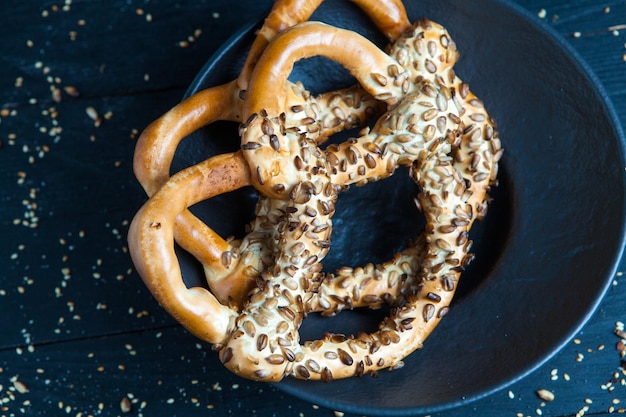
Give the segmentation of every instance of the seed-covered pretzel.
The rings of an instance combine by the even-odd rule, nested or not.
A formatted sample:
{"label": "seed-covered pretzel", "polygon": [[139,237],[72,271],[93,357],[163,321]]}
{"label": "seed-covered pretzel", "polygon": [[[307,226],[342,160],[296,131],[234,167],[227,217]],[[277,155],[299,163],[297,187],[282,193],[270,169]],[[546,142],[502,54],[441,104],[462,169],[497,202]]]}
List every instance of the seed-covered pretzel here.
{"label": "seed-covered pretzel", "polygon": [[[268,43],[277,33],[309,18],[323,0],[277,0],[257,35],[238,78],[230,83],[200,91],[176,106],[150,125],[141,135],[136,146],[134,166],[135,174],[149,196],[153,195],[169,178],[170,165],[180,141],[191,133],[218,120],[241,121],[241,107],[251,70]],[[226,241],[187,210],[179,216],[175,233],[177,242],[202,263],[210,287],[222,302],[241,303],[267,261],[265,242],[269,232],[263,228],[263,217],[272,216],[271,211],[280,211],[280,202],[264,202],[262,196],[250,233],[240,241]],[[357,86],[312,97],[299,83],[291,85],[293,93],[286,111],[287,124],[295,126],[302,125],[321,142],[332,134],[361,124],[376,113],[376,102]],[[353,0],[390,39],[396,37],[409,25],[402,2],[396,0],[374,1],[370,0]]]}
{"label": "seed-covered pretzel", "polygon": [[[409,353],[418,348],[448,309],[458,275],[470,258],[468,232],[475,215],[468,201],[472,192],[453,166],[449,156],[452,146],[459,146],[462,133],[459,115],[451,95],[441,91],[441,87],[419,79],[414,83],[400,64],[355,33],[315,23],[299,25],[279,35],[265,51],[259,62],[260,69],[266,61],[276,63],[282,71],[254,71],[243,113],[250,115],[242,130],[242,148],[249,163],[253,182],[262,193],[289,201],[291,208],[286,216],[274,268],[265,275],[266,281],[257,290],[238,318],[235,327],[219,355],[228,368],[251,378],[277,380],[288,374],[303,378],[332,379],[396,366]],[[352,182],[378,179],[391,174],[398,164],[413,164],[413,178],[423,188],[419,200],[427,218],[426,254],[422,265],[425,275],[416,290],[406,295],[406,303],[395,308],[377,332],[358,339],[341,340],[331,337],[301,345],[297,331],[306,312],[305,301],[310,297],[310,282],[316,282],[322,260],[330,243],[331,221],[338,190]],[[285,128],[281,118],[282,95],[253,95],[272,86],[283,85],[295,61],[319,54],[341,63],[374,96],[387,101],[392,108],[369,134],[337,146],[345,162],[332,152],[326,154],[298,130]],[[422,173],[436,168],[447,178],[446,182],[435,183]],[[334,43],[350,45],[349,51],[332,49]],[[360,166],[355,170],[349,170],[347,165]]]}
{"label": "seed-covered pretzel", "polygon": [[[441,87],[441,91],[452,98],[459,113],[462,129],[460,142],[452,147],[453,166],[470,187],[471,194],[468,202],[477,220],[485,216],[489,199],[487,193],[497,180],[498,162],[502,155],[502,150],[495,124],[486,111],[481,101],[470,91],[469,86],[457,77],[453,69],[458,57],[456,45],[444,27],[427,19],[422,19],[414,24],[410,35],[401,38],[390,47],[388,52],[405,68],[412,72],[411,78],[427,80]],[[311,299],[308,308],[312,311],[323,311],[327,314],[333,314],[345,308],[356,308],[364,305],[379,306],[383,303],[399,298],[402,294],[408,292],[415,282],[407,278],[412,275],[421,276],[421,260],[425,257],[423,236],[388,262],[378,265],[368,265],[363,268],[343,267],[334,274],[327,275]],[[363,148],[349,148],[345,146],[342,151],[331,146],[327,152],[339,154],[336,159],[344,161],[353,160],[356,153],[368,155]],[[354,169],[362,169],[355,165],[341,162],[342,169],[352,176]],[[452,287],[455,282],[448,280],[447,284]],[[408,45],[407,39],[413,39],[412,44]]]}
{"label": "seed-covered pretzel", "polygon": [[[419,347],[448,310],[460,274],[471,259],[468,233],[473,221],[485,213],[487,188],[494,182],[501,148],[492,123],[481,104],[457,78],[445,65],[447,56],[456,58],[456,48],[448,55],[436,56],[442,66],[431,81],[422,71],[430,72],[422,46],[429,21],[420,22],[390,49],[391,57],[355,33],[315,23],[301,24],[278,35],[264,51],[250,80],[242,114],[247,120],[241,127],[242,143],[240,152],[215,157],[175,175],[143,206],[130,227],[130,250],[140,273],[164,308],[184,306],[176,318],[193,333],[217,345],[222,362],[237,374],[254,379],[275,381],[289,375],[305,379],[331,380],[401,366],[404,357]],[[222,304],[206,289],[185,289],[172,246],[176,219],[191,204],[251,183],[264,195],[267,230],[271,232],[271,265],[264,270],[256,288],[241,311]],[[327,280],[321,272],[321,262],[329,250],[335,201],[340,191],[351,184],[362,184],[392,175],[399,165],[410,166],[410,175],[419,186],[418,205],[426,215],[426,230],[417,243],[382,265],[342,271]],[[321,54],[342,63],[369,93],[388,104],[389,110],[370,131],[365,130],[361,136],[323,150],[312,133],[288,124],[284,109],[291,90],[286,81],[295,60]],[[307,312],[321,310],[332,313],[346,307],[378,304],[393,301],[392,311],[375,333],[352,336],[328,335],[323,340],[300,342],[298,329]],[[262,94],[270,86],[283,92],[269,96]],[[440,37],[441,48],[446,51],[452,43]],[[426,54],[431,55],[438,50],[426,42]],[[338,45],[349,43],[350,51],[336,50]]]}

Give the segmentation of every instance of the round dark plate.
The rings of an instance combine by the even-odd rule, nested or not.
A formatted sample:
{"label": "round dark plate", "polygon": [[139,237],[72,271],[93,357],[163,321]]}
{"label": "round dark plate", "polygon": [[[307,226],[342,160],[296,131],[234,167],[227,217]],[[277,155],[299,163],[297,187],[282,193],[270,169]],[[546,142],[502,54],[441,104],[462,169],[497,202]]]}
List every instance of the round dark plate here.
{"label": "round dark plate", "polygon": [[[378,378],[366,377],[323,383],[286,380],[276,386],[292,395],[332,409],[370,415],[404,415],[434,412],[464,404],[499,390],[537,368],[569,341],[595,310],[612,279],[624,240],[624,211],[623,136],[600,85],[573,51],[555,34],[518,7],[504,1],[482,0],[467,2],[448,0],[422,0],[405,2],[411,20],[425,16],[446,26],[462,54],[456,70],[482,100],[498,123],[505,154],[501,161],[500,182],[486,220],[472,228],[476,258],[463,276],[451,311],[421,349],[408,357],[402,370],[380,372]],[[350,190],[340,196],[334,221],[333,245],[323,267],[329,272],[342,265],[354,266],[384,261],[420,232],[423,220],[412,204],[416,188],[401,171],[389,179]],[[247,188],[194,206],[193,211],[223,235],[242,236],[244,224],[252,218],[256,194]],[[172,167],[175,171],[198,162],[211,155],[238,149],[237,125],[230,123],[217,123],[192,135],[182,143]],[[236,79],[258,23],[239,32],[205,66],[187,93]],[[342,68],[321,58],[299,62],[292,76],[314,92],[346,86],[354,82]],[[319,337],[325,330],[349,332],[374,329],[385,312],[365,311],[344,312],[332,320],[309,316],[302,328],[302,338]],[[385,40],[351,2],[327,0],[312,18],[355,30],[384,46]],[[202,285],[202,271],[194,260],[180,252],[186,284]]]}

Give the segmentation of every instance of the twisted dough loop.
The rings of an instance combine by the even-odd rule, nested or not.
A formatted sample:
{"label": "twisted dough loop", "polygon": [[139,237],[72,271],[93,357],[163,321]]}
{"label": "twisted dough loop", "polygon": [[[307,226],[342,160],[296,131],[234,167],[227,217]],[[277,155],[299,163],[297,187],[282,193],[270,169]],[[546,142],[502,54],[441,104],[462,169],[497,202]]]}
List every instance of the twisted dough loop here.
{"label": "twisted dough loop", "polygon": [[[323,0],[280,0],[275,2],[262,27],[258,32],[245,63],[239,78],[239,88],[246,91],[251,72],[255,67],[260,56],[270,42],[276,35],[297,24],[308,20],[316,9],[320,6]],[[389,40],[396,40],[410,25],[403,3],[399,0],[350,0],[366,13]]]}
{"label": "twisted dough loop", "polygon": [[[153,195],[139,211],[131,224],[129,232],[129,248],[138,272],[154,296],[167,311],[188,330],[200,338],[206,340],[218,340],[215,336],[225,334],[236,316],[236,312],[218,302],[214,295],[202,288],[186,288],[174,249],[174,227],[177,217],[193,204],[219,194],[233,190],[249,184],[246,166],[240,154],[226,154],[214,157],[178,173],[167,181],[166,185]],[[148,256],[157,253],[158,257]]]}
{"label": "twisted dough loop", "polygon": [[[146,191],[152,196],[133,221],[129,235],[130,249],[138,271],[154,295],[173,316],[195,335],[216,345],[222,362],[235,373],[255,380],[276,381],[287,375],[299,378],[329,380],[402,367],[402,359],[419,347],[448,310],[461,272],[472,258],[468,232],[474,221],[485,214],[488,188],[495,183],[501,148],[493,123],[478,100],[452,70],[457,57],[456,47],[442,27],[424,19],[416,24],[389,47],[387,55],[359,35],[316,23],[301,23],[268,40],[246,85],[247,91],[243,103],[232,84],[207,94],[224,94],[230,109],[219,113],[187,100],[161,119],[162,125],[174,124],[173,140],[146,141],[136,162],[148,180],[158,178]],[[410,168],[410,177],[419,185],[418,206],[426,216],[426,231],[414,243],[385,264],[341,269],[334,275],[323,275],[321,263],[330,247],[334,206],[339,192],[351,184],[361,185],[392,175],[400,164]],[[288,112],[295,106],[305,106],[310,98],[302,87],[286,81],[295,60],[321,54],[343,63],[362,85],[349,90],[361,96],[362,88],[379,101],[384,101],[389,109],[371,130],[365,129],[359,137],[323,150],[318,146],[326,134],[346,126],[311,129],[300,111]],[[196,219],[185,219],[189,205],[252,183],[261,194],[251,232],[234,247]],[[241,127],[241,152],[213,157],[170,178],[165,173],[181,134],[219,117],[247,120]],[[345,308],[380,305],[386,301],[394,307],[375,333],[350,336],[328,334],[324,339],[300,343],[298,329],[307,312],[320,311],[333,315]],[[221,267],[230,284],[220,284],[218,290],[186,289],[173,248],[174,234],[184,242],[197,244],[198,259],[205,259],[214,276]],[[257,280],[255,289],[244,306],[232,304],[227,299],[241,293],[246,281]],[[274,90],[280,85],[282,93],[268,96],[261,92]],[[349,52],[334,46],[350,41]],[[168,137],[162,131],[150,137]],[[148,132],[160,130],[157,122]],[[232,264],[245,276],[237,276]],[[210,250],[199,246],[208,242]],[[197,106],[201,111],[190,115]]]}

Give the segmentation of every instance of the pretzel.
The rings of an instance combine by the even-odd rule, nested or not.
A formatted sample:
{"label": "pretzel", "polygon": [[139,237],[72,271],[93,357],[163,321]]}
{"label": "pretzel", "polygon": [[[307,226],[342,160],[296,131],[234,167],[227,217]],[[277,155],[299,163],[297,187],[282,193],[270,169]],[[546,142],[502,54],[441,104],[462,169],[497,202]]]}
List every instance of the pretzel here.
{"label": "pretzel", "polygon": [[[468,202],[474,191],[461,176],[452,164],[449,154],[452,146],[458,146],[463,132],[452,96],[440,87],[420,79],[414,84],[401,64],[376,49],[365,39],[351,32],[314,23],[299,25],[279,35],[265,51],[257,68],[263,68],[265,62],[275,62],[282,71],[255,71],[250,85],[263,92],[270,86],[280,86],[287,78],[295,61],[318,54],[340,62],[375,97],[385,100],[393,108],[368,134],[338,146],[336,154],[331,151],[326,155],[311,141],[295,129],[286,129],[280,123],[281,95],[251,95],[244,105],[244,114],[251,114],[242,131],[242,149],[249,164],[253,183],[261,192],[274,198],[287,198],[291,205],[274,269],[241,314],[220,356],[228,368],[249,377],[274,380],[289,374],[303,378],[333,379],[395,366],[409,353],[418,348],[447,310],[460,270],[470,261],[468,231],[474,217],[474,210]],[[297,330],[306,310],[302,301],[308,298],[310,282],[314,282],[320,269],[319,262],[328,250],[333,209],[337,191],[349,183],[377,180],[391,174],[398,164],[413,164],[412,176],[422,189],[419,200],[427,219],[426,258],[422,265],[425,275],[416,292],[407,295],[406,304],[396,308],[376,333],[360,338],[361,347],[332,337],[300,345]],[[291,309],[294,320],[279,328],[280,314],[271,312],[277,306]],[[267,324],[256,321],[255,333],[245,332],[245,325],[253,326],[258,311],[265,311]],[[436,182],[427,173],[436,169],[447,180]],[[350,44],[349,50],[333,49],[332,44]],[[474,176],[480,181],[490,177],[491,171]],[[405,45],[417,42],[417,30]],[[304,365],[295,366],[299,354]],[[423,320],[413,324],[419,314]],[[348,169],[348,165],[359,166],[353,170]]]}
{"label": "pretzel", "polygon": [[[410,70],[412,79],[424,79],[441,86],[443,91],[451,95],[457,108],[462,110],[459,115],[463,128],[460,143],[452,148],[453,165],[470,187],[471,195],[468,200],[475,219],[481,220],[486,214],[490,188],[497,184],[498,163],[503,152],[495,123],[487,113],[481,101],[470,91],[469,86],[456,76],[453,67],[459,57],[456,46],[446,29],[440,25],[425,18],[416,22],[411,30],[416,33],[421,40],[410,47],[405,40],[411,37],[401,38],[390,47],[389,53]],[[341,267],[335,275],[327,275],[307,305],[309,311],[324,311],[324,315],[333,315],[346,308],[355,308],[367,305],[374,307],[398,298],[416,285],[406,277],[410,275],[420,274],[420,267],[424,258],[424,235],[418,239],[388,262],[377,265],[368,264],[363,268]],[[450,288],[454,287],[455,281],[450,278],[445,284]],[[409,64],[406,51],[414,51]],[[422,204],[417,200],[418,207]]]}
{"label": "pretzel", "polygon": [[[355,77],[374,95],[390,104],[390,110],[369,133],[323,153],[312,139],[292,128],[285,128],[281,110],[282,100],[269,100],[253,93],[268,83],[283,85],[255,70],[243,114],[253,114],[242,127],[242,153],[212,158],[175,176],[148,201],[131,225],[131,250],[142,276],[160,276],[155,282],[165,281],[165,285],[151,288],[166,308],[179,296],[190,310],[177,319],[195,333],[217,345],[223,362],[234,372],[253,379],[278,380],[287,374],[302,378],[327,380],[400,366],[402,358],[417,348],[447,311],[459,274],[470,259],[468,229],[480,213],[489,181],[493,179],[499,151],[499,140],[476,133],[476,127],[464,125],[465,109],[445,85],[437,85],[421,78],[407,82],[410,71],[353,33],[315,24],[302,24],[278,36],[262,56],[257,68],[264,68],[265,60],[277,64],[283,82],[290,70],[290,62],[317,52],[314,46],[328,45],[328,39],[348,41],[358,57],[325,49],[320,52],[346,65],[350,62],[360,64],[349,68]],[[411,166],[411,176],[420,186],[419,204],[427,217],[427,231],[420,245],[424,250],[421,260],[406,266],[401,254],[384,267],[391,270],[394,265],[406,274],[414,270],[409,292],[400,294],[391,315],[374,334],[349,338],[330,334],[323,340],[299,344],[297,330],[319,287],[321,261],[328,250],[331,227],[330,221],[338,191],[351,183],[363,184],[392,174],[398,164]],[[172,235],[176,216],[188,206],[233,187],[216,189],[214,184],[206,184],[207,170],[245,178],[236,184],[252,182],[261,192],[289,203],[284,216],[275,219],[279,239],[274,239],[276,259],[274,267],[266,270],[257,289],[241,313],[222,305],[205,289],[192,289],[176,297],[181,278],[173,260]],[[160,252],[162,263],[140,258],[151,250]],[[280,171],[270,177],[272,166],[291,170],[293,175],[286,176]],[[333,164],[333,156],[346,155],[346,163]],[[415,30],[409,37],[414,45],[422,34]],[[477,159],[473,157],[479,147],[484,154]],[[383,80],[386,69],[391,78]],[[273,156],[267,164],[262,157]],[[226,161],[237,168],[226,168]],[[208,321],[206,315],[216,315]]]}
{"label": "pretzel", "polygon": [[[145,129],[138,141],[135,152],[134,168],[136,176],[150,197],[168,180],[171,161],[180,141],[190,133],[217,120],[240,121],[241,106],[251,71],[263,50],[272,38],[282,30],[309,18],[323,0],[279,0],[275,4],[257,35],[238,78],[232,82],[198,92],[175,107]],[[186,210],[177,218],[176,241],[203,265],[209,286],[221,302],[242,303],[259,273],[268,261],[264,242],[268,234],[257,220],[250,226],[251,232],[241,241],[226,241],[196,218],[190,211]],[[302,85],[296,84],[291,87],[297,92],[286,112],[293,126],[304,124],[320,143],[333,133],[362,124],[377,111],[371,106],[376,103],[357,86],[324,94],[312,99]],[[370,0],[353,0],[390,39],[395,39],[409,24],[403,5],[399,0],[374,1]],[[270,206],[276,211],[280,205],[276,202],[266,203],[260,200],[256,215],[256,219],[268,215],[262,211]]]}

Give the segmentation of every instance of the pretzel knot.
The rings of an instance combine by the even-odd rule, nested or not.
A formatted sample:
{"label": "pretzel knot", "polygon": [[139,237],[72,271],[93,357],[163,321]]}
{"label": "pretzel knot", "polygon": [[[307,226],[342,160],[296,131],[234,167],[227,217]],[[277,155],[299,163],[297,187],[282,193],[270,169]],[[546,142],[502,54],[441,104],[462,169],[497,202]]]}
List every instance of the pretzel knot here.
{"label": "pretzel knot", "polygon": [[[481,103],[453,71],[457,50],[444,28],[424,19],[406,31],[384,52],[355,32],[313,22],[300,23],[278,34],[267,46],[253,69],[242,106],[241,151],[215,156],[170,178],[148,201],[133,220],[129,236],[131,252],[141,275],[157,298],[184,326],[217,346],[222,363],[236,374],[256,380],[277,381],[286,376],[327,381],[402,367],[404,357],[417,350],[448,311],[462,271],[471,260],[469,230],[486,212],[487,192],[496,180],[497,164],[502,152],[494,125]],[[184,286],[173,247],[176,219],[189,205],[250,184],[261,194],[255,225],[263,224],[265,260],[256,284],[242,307],[220,303],[209,290]],[[402,165],[421,190],[415,200],[427,220],[424,232],[416,241],[386,263],[354,269],[342,267],[334,276],[323,273],[322,262],[331,247],[332,219],[339,194],[351,185],[362,185],[391,176]],[[365,128],[358,137],[321,149],[318,136],[304,126],[295,126],[288,116],[295,88],[287,79],[296,61],[321,54],[343,65],[366,92],[388,108],[371,129]],[[345,308],[381,305],[384,301],[392,305],[389,315],[374,333],[351,335],[327,334],[322,340],[300,341],[299,328],[307,313],[317,311],[332,315]],[[145,254],[159,253],[158,260]]]}
{"label": "pretzel knot", "polygon": [[[268,43],[282,30],[307,20],[323,0],[277,0],[253,42],[240,74],[236,79],[226,84],[205,89],[184,100],[146,128],[137,142],[134,161],[134,172],[149,197],[154,194],[169,180],[171,163],[180,141],[191,133],[218,120],[242,121],[241,109],[252,71]],[[174,235],[177,243],[196,258],[203,266],[208,285],[215,296],[222,302],[240,306],[262,270],[267,266],[269,249],[266,236],[272,232],[265,227],[266,222],[258,219],[266,218],[270,206],[276,211],[284,202],[268,201],[260,195],[256,218],[249,227],[250,231],[241,241],[225,240],[186,209],[177,216]],[[380,112],[380,105],[358,85],[313,96],[298,82],[290,85],[293,94],[289,94],[289,103],[285,103],[285,123],[289,126],[306,126],[306,130],[321,143],[334,133],[361,125]],[[401,0],[351,0],[361,8],[390,40],[396,40],[410,24]],[[152,289],[151,276],[142,276]]]}

